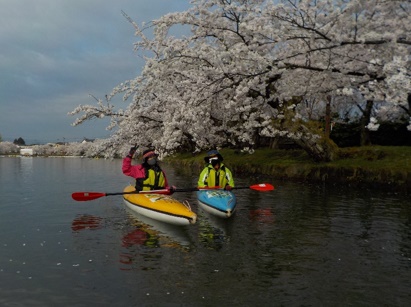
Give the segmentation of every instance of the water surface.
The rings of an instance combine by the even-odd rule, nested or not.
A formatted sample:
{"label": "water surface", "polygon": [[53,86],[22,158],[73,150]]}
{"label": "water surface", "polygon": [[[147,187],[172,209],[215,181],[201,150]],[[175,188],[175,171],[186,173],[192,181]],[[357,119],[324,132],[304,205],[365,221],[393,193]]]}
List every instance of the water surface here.
{"label": "water surface", "polygon": [[[399,194],[367,190],[356,190],[351,187],[305,185],[271,181],[277,190],[267,193],[248,190],[235,190],[239,210],[230,219],[222,220],[207,215],[197,207],[195,193],[175,193],[174,197],[182,201],[188,200],[199,217],[197,224],[184,227],[166,225],[134,215],[124,205],[121,196],[110,196],[87,202],[76,202],[70,197],[74,191],[120,192],[132,180],[121,173],[121,161],[96,160],[75,158],[20,158],[0,157],[0,306],[53,306],[57,305],[94,306],[332,306],[408,306],[411,302],[411,213],[409,199]],[[171,165],[165,165],[170,183],[182,188],[195,186],[197,174],[174,169]],[[235,178],[238,186],[248,186],[264,180],[253,178]]]}

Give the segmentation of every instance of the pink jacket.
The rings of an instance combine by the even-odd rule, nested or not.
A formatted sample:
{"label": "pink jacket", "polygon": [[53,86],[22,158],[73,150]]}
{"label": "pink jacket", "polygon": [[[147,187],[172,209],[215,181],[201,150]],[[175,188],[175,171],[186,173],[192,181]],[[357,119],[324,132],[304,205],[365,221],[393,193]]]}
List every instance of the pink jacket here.
{"label": "pink jacket", "polygon": [[[136,179],[143,178],[145,178],[145,170],[142,164],[132,165],[131,163],[132,159],[130,157],[126,157],[123,159],[122,170],[123,174],[127,175]],[[165,178],[165,184],[166,188],[169,188],[166,175],[162,170]]]}

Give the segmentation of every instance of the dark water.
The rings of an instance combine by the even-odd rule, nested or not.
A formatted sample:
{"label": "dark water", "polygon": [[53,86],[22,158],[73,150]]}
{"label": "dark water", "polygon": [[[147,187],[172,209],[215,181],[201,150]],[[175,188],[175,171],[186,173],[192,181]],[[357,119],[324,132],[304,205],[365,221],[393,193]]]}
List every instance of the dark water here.
{"label": "dark water", "polygon": [[[411,212],[409,199],[401,195],[349,188],[302,185],[280,182],[271,182],[277,188],[273,192],[265,193],[248,190],[236,190],[239,211],[228,220],[218,220],[206,215],[197,208],[194,193],[175,193],[175,199],[189,200],[199,217],[197,224],[185,227],[170,226],[145,220],[130,213],[123,204],[121,196],[110,196],[87,202],[77,202],[71,199],[71,193],[77,191],[120,192],[130,180],[121,173],[121,161],[94,160],[74,158],[16,158],[0,157],[0,306],[276,306],[409,306],[411,302]],[[170,182],[178,187],[195,187],[196,174],[181,173],[166,165]],[[257,183],[262,179],[237,178],[237,185],[249,185]]]}

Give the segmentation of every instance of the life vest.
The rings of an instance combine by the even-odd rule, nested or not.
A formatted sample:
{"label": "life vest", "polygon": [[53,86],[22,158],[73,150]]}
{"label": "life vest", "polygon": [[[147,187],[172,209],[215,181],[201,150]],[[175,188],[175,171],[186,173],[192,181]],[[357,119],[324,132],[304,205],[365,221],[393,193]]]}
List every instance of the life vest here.
{"label": "life vest", "polygon": [[144,191],[155,190],[165,188],[165,179],[164,174],[161,169],[158,165],[151,167],[144,165],[145,173],[146,174],[145,178],[142,178],[136,179],[136,186],[135,186],[137,191]]}
{"label": "life vest", "polygon": [[208,175],[205,181],[205,184],[209,187],[216,187],[214,186],[224,187],[228,184],[228,180],[224,165],[222,165],[217,171],[211,166],[208,167]]}

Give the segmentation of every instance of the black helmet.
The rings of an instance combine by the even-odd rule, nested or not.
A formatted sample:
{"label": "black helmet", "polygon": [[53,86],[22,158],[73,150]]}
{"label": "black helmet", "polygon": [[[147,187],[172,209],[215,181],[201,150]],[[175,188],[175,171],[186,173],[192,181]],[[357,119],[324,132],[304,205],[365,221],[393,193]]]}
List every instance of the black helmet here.
{"label": "black helmet", "polygon": [[207,151],[207,156],[203,158],[206,163],[210,163],[210,158],[214,158],[217,157],[219,162],[222,162],[223,160],[223,158],[220,153],[216,150],[212,150],[208,152]]}

